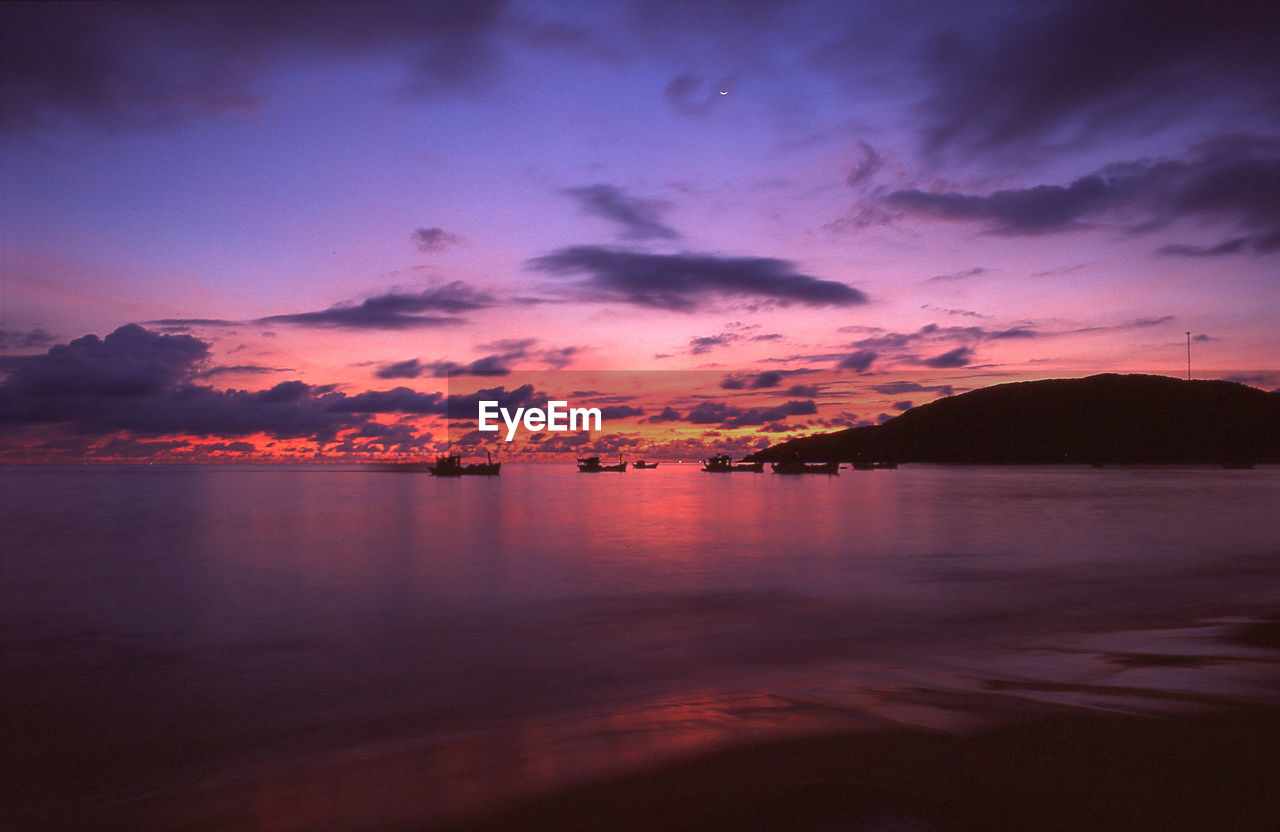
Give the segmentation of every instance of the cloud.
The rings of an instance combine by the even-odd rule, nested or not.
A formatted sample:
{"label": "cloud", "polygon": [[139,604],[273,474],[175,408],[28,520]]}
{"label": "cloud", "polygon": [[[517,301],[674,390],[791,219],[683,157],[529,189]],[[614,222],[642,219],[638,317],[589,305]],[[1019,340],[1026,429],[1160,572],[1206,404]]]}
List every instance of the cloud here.
{"label": "cloud", "polygon": [[728,345],[742,337],[733,333],[726,332],[712,336],[701,336],[690,339],[690,353],[694,355],[702,355],[718,347]]}
{"label": "cloud", "polygon": [[894,402],[892,406],[894,410],[905,411],[911,409],[914,403],[910,400],[905,400],[903,401]]}
{"label": "cloud", "polygon": [[196,375],[202,378],[210,378],[220,375],[264,375],[281,372],[292,372],[291,368],[279,368],[256,365],[220,365],[203,370]]}
{"label": "cloud", "polygon": [[928,278],[929,282],[955,281],[977,276],[987,273],[987,269],[980,267],[973,267],[971,268],[948,274],[939,275]]}
{"label": "cloud", "polygon": [[63,425],[80,434],[103,436],[122,431],[149,437],[171,434],[236,437],[259,433],[279,438],[311,437],[323,439],[352,424],[350,418],[332,411],[329,405],[343,397],[293,380],[261,392],[221,391],[191,383],[209,354],[208,344],[192,336],[161,334],[128,324],[100,339],[92,334],[51,348],[45,355],[26,357],[0,386],[0,426]]}
{"label": "cloud", "polygon": [[750,390],[763,389],[775,387],[781,384],[785,374],[778,371],[766,371],[756,375],[750,382]]}
{"label": "cloud", "polygon": [[1256,254],[1266,254],[1280,249],[1280,230],[1269,234],[1236,237],[1216,244],[1207,245],[1169,244],[1158,249],[1157,253],[1163,255],[1194,257],[1215,257],[1250,252]]}
{"label": "cloud", "polygon": [[529,268],[557,275],[586,274],[587,280],[571,288],[577,299],[631,304],[675,311],[693,311],[707,296],[727,296],[761,298],[783,304],[795,302],[811,306],[849,306],[865,303],[867,299],[862,292],[845,284],[797,273],[791,262],[770,258],[734,257],[700,254],[652,254],[590,246],[578,246],[563,249],[528,261]]}
{"label": "cloud", "polygon": [[927,69],[934,81],[925,144],[927,151],[996,152],[1032,144],[1061,144],[1093,139],[1098,133],[1120,131],[1133,135],[1168,122],[1175,114],[1199,111],[1260,113],[1258,102],[1274,102],[1274,79],[1280,76],[1280,10],[1274,3],[1250,2],[1223,7],[1202,3],[1170,4],[1153,0],[1089,0],[1077,3],[1013,7],[1018,13],[1005,21],[993,20],[971,30],[968,40],[949,32],[934,40]]}
{"label": "cloud", "polygon": [[483,78],[496,62],[490,39],[501,20],[501,0],[478,0],[466,3],[428,3],[394,0],[371,7],[355,0],[337,0],[320,4],[274,3],[0,3],[0,129],[10,130],[61,124],[69,120],[109,126],[163,126],[191,118],[259,108],[261,79],[293,56],[352,59],[373,55],[400,62],[410,88],[423,90],[471,84]]}
{"label": "cloud", "polygon": [[164,334],[128,324],[100,339],[92,334],[51,348],[43,355],[10,357],[8,375],[0,384],[0,430],[61,428],[79,437],[78,441],[50,451],[84,454],[92,450],[87,438],[108,438],[121,434],[150,439],[160,437],[219,437],[225,439],[264,435],[273,439],[304,439],[323,445],[341,438],[347,451],[391,446],[366,440],[395,435],[395,444],[404,448],[427,441],[412,425],[392,432],[377,423],[378,415],[443,416],[455,419],[475,418],[478,400],[495,400],[505,407],[546,406],[546,395],[527,385],[508,390],[500,386],[461,396],[419,392],[405,387],[352,394],[338,392],[335,385],[313,385],[295,379],[259,391],[221,390],[195,383],[209,354],[209,344],[193,336]]}
{"label": "cloud", "polygon": [[428,369],[416,358],[384,365],[374,372],[376,377],[384,379],[395,379],[399,378],[412,379],[418,377]]}
{"label": "cloud", "polygon": [[643,409],[638,407],[627,405],[613,405],[601,408],[601,419],[605,421],[621,419],[643,415],[644,413]]}
{"label": "cloud", "polygon": [[719,386],[723,389],[736,390],[749,389],[753,390],[766,389],[780,386],[787,373],[780,371],[766,371],[756,374],[733,374],[725,376],[721,381]]}
{"label": "cloud", "polygon": [[605,218],[622,226],[622,238],[639,240],[654,239],[674,239],[681,235],[661,221],[661,214],[670,207],[670,202],[642,199],[626,195],[621,189],[613,185],[601,183],[585,187],[563,189],[563,192],[577,200],[583,213]]}
{"label": "cloud", "polygon": [[492,351],[514,356],[524,356],[539,340],[535,338],[505,338],[477,345],[479,349]]}
{"label": "cloud", "polygon": [[667,406],[659,413],[649,417],[645,421],[651,423],[660,423],[678,421],[682,420],[680,414],[672,406]]}
{"label": "cloud", "polygon": [[968,365],[972,359],[972,351],[967,347],[962,346],[920,362],[925,365],[934,368],[956,368]]}
{"label": "cloud", "polygon": [[440,227],[424,228],[419,227],[410,236],[420,252],[437,252],[442,251],[453,245],[461,244],[462,240],[460,236],[446,232]]}
{"label": "cloud", "polygon": [[333,394],[326,405],[335,412],[369,415],[395,413],[414,415],[443,415],[456,420],[477,418],[479,401],[494,401],[514,412],[515,408],[530,406],[545,407],[547,398],[529,383],[508,391],[503,386],[478,390],[470,394],[454,394],[446,397],[439,393],[424,393],[403,387],[385,391],[370,391],[348,396]]}
{"label": "cloud", "polygon": [[452,375],[485,376],[505,376],[511,372],[508,362],[513,356],[507,355],[491,354],[465,364],[449,361],[436,361],[424,366],[434,377],[446,377]]}
{"label": "cloud", "polygon": [[838,361],[836,365],[838,369],[846,369],[858,372],[863,372],[867,371],[878,356],[877,352],[867,349],[862,349],[845,356]]}
{"label": "cloud", "polygon": [[846,177],[846,184],[851,187],[859,187],[866,184],[883,165],[883,160],[871,145],[864,141],[857,141],[860,154],[860,158]]}
{"label": "cloud", "polygon": [[945,327],[930,323],[911,333],[887,332],[879,331],[875,335],[853,342],[851,346],[862,348],[887,349],[899,349],[921,342],[935,342],[947,340],[962,340],[968,342],[977,342],[994,340],[1027,339],[1040,337],[1043,333],[1027,325],[996,329],[974,326],[961,327],[955,326]]}
{"label": "cloud", "polygon": [[[494,305],[497,301],[491,295],[473,288],[461,281],[455,281],[443,286],[414,293],[392,292],[368,298],[358,304],[349,303],[339,304],[320,311],[277,315],[257,319],[256,324],[287,324],[313,327],[359,329],[385,329],[396,330],[454,325],[464,321],[453,313],[476,310]],[[452,314],[440,315],[429,315],[425,312],[443,312]]]}
{"label": "cloud", "polygon": [[11,363],[12,371],[3,386],[4,391],[19,398],[50,401],[70,397],[100,397],[120,399],[150,395],[171,387],[192,375],[209,354],[208,344],[190,335],[164,335],[151,332],[134,323],[119,328],[104,338],[89,334],[63,345],[54,345],[43,355],[18,358]]}
{"label": "cloud", "polygon": [[905,213],[941,219],[982,223],[988,233],[1011,235],[1059,233],[1110,220],[1135,235],[1161,229],[1178,220],[1224,223],[1250,232],[1210,246],[1174,244],[1161,247],[1160,253],[1189,256],[1217,256],[1242,253],[1267,254],[1280,250],[1280,140],[1261,136],[1231,135],[1196,144],[1185,159],[1143,160],[1113,164],[1065,185],[1039,185],[984,194],[924,191],[916,189],[893,191],[882,198],[885,203]]}
{"label": "cloud", "polygon": [[0,350],[41,348],[49,345],[56,340],[52,334],[40,328],[36,328],[21,332],[0,330]]}
{"label": "cloud", "polygon": [[1150,318],[1141,318],[1128,321],[1116,328],[1144,328],[1158,326],[1176,320],[1171,314],[1158,317]]}
{"label": "cloud", "polygon": [[222,319],[204,318],[165,318],[145,321],[143,323],[148,326],[157,326],[168,332],[188,332],[195,327],[227,328],[231,327],[244,326],[246,322]]}
{"label": "cloud", "polygon": [[444,360],[425,362],[415,358],[382,365],[374,374],[380,378],[416,378],[424,374],[442,378],[450,375],[501,376],[511,373],[511,363],[524,359],[538,362],[552,369],[561,369],[569,364],[580,350],[576,347],[533,349],[537,342],[537,338],[503,339],[478,346],[497,351],[467,363]]}
{"label": "cloud", "polygon": [[572,364],[576,355],[582,350],[578,347],[571,346],[556,348],[551,348],[541,351],[540,360],[551,369],[558,370]]}
{"label": "cloud", "polygon": [[951,385],[934,385],[928,386],[913,382],[905,381],[896,381],[878,385],[874,385],[871,389],[884,395],[898,395],[910,392],[930,392],[945,396],[953,396],[954,390]]}
{"label": "cloud", "polygon": [[689,116],[698,116],[707,115],[731,93],[734,82],[732,77],[723,78],[714,85],[705,85],[700,77],[688,75],[682,75],[673,79],[663,91],[667,101],[678,114]]}
{"label": "cloud", "polygon": [[[743,408],[720,401],[709,400],[700,403],[683,417],[683,421],[695,424],[713,424],[723,429],[758,426],[778,422],[795,415],[812,415],[817,413],[816,403],[811,400],[793,400],[777,406],[765,407]],[[651,416],[650,421],[669,421]]]}
{"label": "cloud", "polygon": [[938,307],[931,304],[923,304],[920,309],[932,309],[943,312],[948,315],[987,319],[993,316],[984,314],[971,310],[956,308],[948,308]]}
{"label": "cloud", "polygon": [[884,197],[886,203],[909,214],[925,215],[950,220],[986,221],[990,232],[1004,234],[1028,234],[1061,231],[1081,227],[1080,219],[1091,214],[1099,214],[1116,205],[1118,190],[1098,175],[1080,178],[1067,186],[1040,185],[1023,189],[1003,190],[987,195],[977,195],[954,192],[935,193],[912,189],[895,191]]}

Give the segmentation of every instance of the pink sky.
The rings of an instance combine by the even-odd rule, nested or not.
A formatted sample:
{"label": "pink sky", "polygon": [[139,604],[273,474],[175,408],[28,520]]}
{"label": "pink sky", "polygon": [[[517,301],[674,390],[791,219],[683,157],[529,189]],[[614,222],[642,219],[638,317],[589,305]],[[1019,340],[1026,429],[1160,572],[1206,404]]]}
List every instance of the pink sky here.
{"label": "pink sky", "polygon": [[[1177,22],[1142,4],[868,6],[765,2],[699,4],[498,3],[329,5],[300,21],[287,5],[239,6],[7,5],[0,127],[4,233],[0,306],[0,459],[271,457],[342,459],[415,456],[444,450],[448,438],[425,398],[454,386],[518,388],[530,372],[703,371],[709,380],[779,371],[787,380],[751,394],[779,406],[795,384],[810,384],[815,413],[786,415],[778,432],[688,422],[712,450],[879,420],[942,394],[1009,380],[1123,372],[1186,373],[1186,332],[1193,333],[1193,373],[1277,389],[1275,286],[1280,238],[1280,134],[1275,97],[1277,15],[1269,10],[1197,11]],[[714,385],[696,393],[731,406],[733,391]],[[373,407],[364,393],[416,393]],[[646,419],[672,402],[640,401]]]}

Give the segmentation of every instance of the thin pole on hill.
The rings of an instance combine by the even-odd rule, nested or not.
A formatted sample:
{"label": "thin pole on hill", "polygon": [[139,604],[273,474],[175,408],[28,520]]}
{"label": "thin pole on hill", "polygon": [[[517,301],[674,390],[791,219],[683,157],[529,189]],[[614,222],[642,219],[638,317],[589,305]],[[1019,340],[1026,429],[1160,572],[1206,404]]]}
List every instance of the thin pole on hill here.
{"label": "thin pole on hill", "polygon": [[1191,381],[1191,333],[1186,330],[1187,346],[1187,380]]}

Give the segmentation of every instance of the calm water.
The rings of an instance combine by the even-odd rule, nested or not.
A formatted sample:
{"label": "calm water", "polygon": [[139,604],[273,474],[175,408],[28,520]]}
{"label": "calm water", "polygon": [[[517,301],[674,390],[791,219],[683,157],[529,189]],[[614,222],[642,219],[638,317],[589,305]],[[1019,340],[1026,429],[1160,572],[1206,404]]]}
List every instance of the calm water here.
{"label": "calm water", "polygon": [[712,475],[668,463],[656,470],[582,476],[570,466],[508,466],[501,477],[448,480],[354,468],[122,467],[0,469],[0,657],[6,775],[0,821],[10,828],[160,817],[173,828],[343,829],[352,817],[412,821],[472,808],[496,797],[659,756],[782,731],[856,728],[893,720],[951,728],[983,716],[989,699],[1148,712],[1217,699],[1279,699],[1275,653],[1229,640],[1234,629],[1280,608],[1280,470],[983,468],[917,467],[826,476]]}

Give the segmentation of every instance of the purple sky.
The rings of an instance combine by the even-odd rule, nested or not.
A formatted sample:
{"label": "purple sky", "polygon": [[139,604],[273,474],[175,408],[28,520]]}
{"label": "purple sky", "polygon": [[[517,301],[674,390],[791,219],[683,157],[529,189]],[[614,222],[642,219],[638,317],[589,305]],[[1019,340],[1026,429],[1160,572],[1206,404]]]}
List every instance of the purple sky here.
{"label": "purple sky", "polygon": [[[798,433],[878,418],[946,392],[1005,380],[1118,372],[1185,373],[1186,331],[1193,332],[1196,374],[1280,387],[1275,334],[1280,327],[1280,13],[1273,3],[808,3],[752,2],[6,4],[0,7],[0,172],[3,197],[0,303],[0,445],[16,457],[166,453],[197,437],[223,446],[406,453],[432,448],[429,396],[443,392],[447,370],[515,390],[520,369],[773,371],[815,373],[817,412],[788,414],[784,424]],[[359,405],[361,395],[399,392],[398,404]],[[914,397],[878,391],[914,383]]]}

